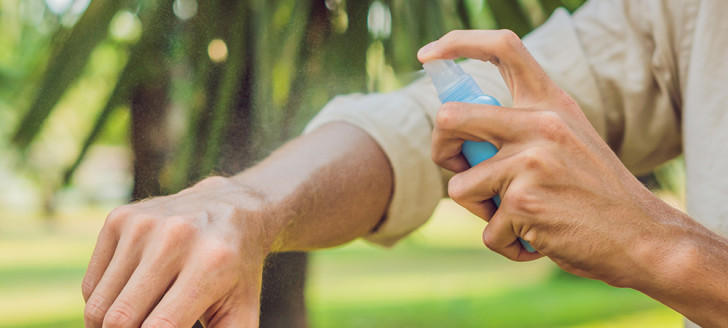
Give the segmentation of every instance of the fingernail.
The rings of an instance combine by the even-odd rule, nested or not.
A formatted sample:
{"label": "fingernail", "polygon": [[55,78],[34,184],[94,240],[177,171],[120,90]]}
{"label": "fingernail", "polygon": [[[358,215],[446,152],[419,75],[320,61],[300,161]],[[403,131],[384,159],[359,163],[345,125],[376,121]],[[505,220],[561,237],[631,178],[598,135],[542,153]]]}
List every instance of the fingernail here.
{"label": "fingernail", "polygon": [[417,55],[420,56],[424,55],[425,54],[431,50],[434,46],[436,42],[437,41],[433,41],[424,46],[419,50]]}

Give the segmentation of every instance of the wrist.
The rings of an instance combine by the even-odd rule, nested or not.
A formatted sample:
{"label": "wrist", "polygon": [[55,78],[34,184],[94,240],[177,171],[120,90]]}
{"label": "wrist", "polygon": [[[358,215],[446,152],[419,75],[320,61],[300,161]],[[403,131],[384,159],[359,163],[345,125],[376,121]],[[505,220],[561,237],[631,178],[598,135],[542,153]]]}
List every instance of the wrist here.
{"label": "wrist", "polygon": [[707,230],[684,213],[660,201],[661,209],[651,212],[655,224],[635,244],[629,256],[634,269],[626,287],[630,287],[652,296],[667,293],[675,293],[679,292],[678,286],[684,286],[700,270],[699,263],[699,246],[697,236],[701,230]]}
{"label": "wrist", "polygon": [[[728,240],[718,235],[683,213],[675,210],[675,218],[665,225],[662,238],[653,238],[654,241],[643,246],[642,258],[643,272],[641,279],[635,279],[631,287],[657,300],[679,312],[691,320],[702,326],[720,326],[728,320],[724,310],[728,304],[728,288],[724,283],[728,269]],[[653,247],[651,251],[646,247]]]}
{"label": "wrist", "polygon": [[270,219],[275,215],[270,211],[276,207],[270,205],[267,196],[245,183],[232,178],[216,176],[206,178],[184,191],[205,195],[215,208],[209,210],[211,217],[218,217],[230,219],[240,238],[240,244],[249,252],[255,252],[252,255],[264,258],[273,251],[274,245],[282,229],[276,225],[277,221]]}

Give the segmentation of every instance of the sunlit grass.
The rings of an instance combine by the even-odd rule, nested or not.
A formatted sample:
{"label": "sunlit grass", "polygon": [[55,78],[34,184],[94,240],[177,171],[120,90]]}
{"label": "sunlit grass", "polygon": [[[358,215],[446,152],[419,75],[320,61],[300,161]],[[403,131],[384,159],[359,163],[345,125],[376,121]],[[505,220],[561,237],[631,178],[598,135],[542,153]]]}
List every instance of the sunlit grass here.
{"label": "sunlit grass", "polygon": [[511,262],[489,251],[481,243],[481,233],[485,224],[451,202],[443,202],[432,220],[424,227],[392,250],[381,250],[358,242],[343,248],[324,251],[314,254],[311,268],[308,298],[313,327],[601,327],[626,327],[625,323],[634,322],[633,327],[681,327],[680,315],[634,290],[613,288],[601,282],[560,274],[556,267],[546,259],[525,263]]}
{"label": "sunlit grass", "polygon": [[[359,241],[343,247],[319,252],[313,254],[307,293],[311,327],[648,327],[681,327],[681,318],[675,312],[632,290],[613,288],[600,282],[557,274],[555,266],[545,259],[527,263],[511,262],[487,250],[481,243],[480,237],[484,224],[449,202],[444,202],[430,223],[391,250],[382,249]],[[28,218],[0,217],[0,327],[82,327],[83,302],[80,292],[80,283],[106,210],[89,210],[82,212],[62,215],[55,232],[49,231],[41,224]]]}
{"label": "sunlit grass", "polygon": [[617,316],[613,319],[587,323],[573,326],[568,328],[640,328],[649,327],[682,328],[683,324],[682,317],[677,313],[665,307],[661,307],[651,310],[641,311],[637,313],[626,314]]}

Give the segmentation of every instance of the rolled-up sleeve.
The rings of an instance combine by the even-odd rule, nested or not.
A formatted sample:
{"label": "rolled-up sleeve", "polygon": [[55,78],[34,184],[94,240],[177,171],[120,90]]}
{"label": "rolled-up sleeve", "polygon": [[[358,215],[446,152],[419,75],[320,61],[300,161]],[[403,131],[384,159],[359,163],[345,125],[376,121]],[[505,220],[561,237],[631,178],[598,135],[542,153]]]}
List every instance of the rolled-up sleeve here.
{"label": "rolled-up sleeve", "polygon": [[[631,20],[628,1],[613,0],[588,4],[573,16],[562,9],[556,11],[547,22],[524,39],[524,43],[552,79],[578,102],[594,127],[633,172],[644,173],[678,153],[680,148],[679,122],[674,110],[674,95],[669,91],[671,81],[655,81],[653,60],[655,47],[652,37]],[[431,161],[430,150],[431,132],[435,115],[440,103],[429,79],[423,78],[396,92],[370,95],[357,94],[337,97],[324,107],[306,128],[306,133],[332,121],[348,122],[364,130],[379,144],[389,160],[394,178],[393,194],[384,222],[365,239],[384,245],[391,245],[427,221],[440,199],[445,196],[446,181],[453,174],[440,169]],[[505,106],[512,105],[512,99],[496,67],[488,63],[470,60],[460,63],[466,72],[472,75],[484,92],[496,98]]]}
{"label": "rolled-up sleeve", "polygon": [[551,78],[577,101],[594,128],[610,146],[629,170],[637,175],[649,173],[658,165],[680,154],[682,149],[681,116],[682,103],[679,82],[680,70],[676,58],[681,45],[686,47],[691,36],[682,30],[690,23],[685,17],[687,2],[669,1],[601,0],[588,2],[571,16],[564,10],[557,10],[543,26],[530,34],[525,41],[527,47]]}
{"label": "rolled-up sleeve", "polygon": [[376,230],[371,232],[365,239],[388,247],[427,221],[442,196],[443,187],[438,167],[431,161],[429,153],[432,122],[425,108],[438,108],[437,99],[426,95],[434,93],[434,88],[428,90],[424,84],[413,90],[413,86],[392,93],[363,95],[359,94],[337,97],[328,104],[322,110],[307,126],[306,131],[311,131],[322,125],[332,121],[346,122],[361,128],[377,142],[387,156],[392,169],[394,180],[394,189],[386,217]]}

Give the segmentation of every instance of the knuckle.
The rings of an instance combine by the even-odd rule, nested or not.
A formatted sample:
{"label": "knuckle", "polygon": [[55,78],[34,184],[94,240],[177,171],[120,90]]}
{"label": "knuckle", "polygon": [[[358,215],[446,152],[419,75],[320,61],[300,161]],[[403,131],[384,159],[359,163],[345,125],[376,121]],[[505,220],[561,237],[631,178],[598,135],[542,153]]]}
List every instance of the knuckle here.
{"label": "knuckle", "polygon": [[159,313],[154,313],[143,323],[142,328],[178,328],[179,324],[168,314],[161,312]]}
{"label": "knuckle", "polygon": [[509,190],[508,201],[509,207],[513,210],[518,213],[523,213],[531,216],[536,215],[541,212],[540,210],[541,206],[539,205],[538,200],[532,193],[526,191],[516,190]]}
{"label": "knuckle", "polygon": [[121,224],[132,215],[132,211],[129,205],[123,205],[117,207],[110,212],[107,216],[106,221],[106,225],[112,228],[119,228]]}
{"label": "knuckle", "polygon": [[508,252],[505,251],[504,246],[504,245],[498,243],[496,238],[491,238],[491,237],[488,232],[488,231],[487,227],[484,231],[482,239],[485,246],[492,251],[505,257],[512,260],[513,259]]}
{"label": "knuckle", "polygon": [[457,103],[449,102],[442,105],[438,111],[436,117],[436,121],[435,123],[437,127],[443,130],[451,130],[459,125],[460,117],[462,110],[461,106]]}
{"label": "knuckle", "polygon": [[433,162],[438,166],[447,170],[457,172],[456,170],[451,167],[452,162],[450,158],[444,155],[435,155],[437,156],[433,156]]}
{"label": "knuckle", "polygon": [[145,242],[149,235],[153,230],[153,226],[156,220],[152,217],[147,216],[143,215],[138,215],[131,220],[125,224],[124,229],[119,231],[119,234],[134,244],[141,243]]}
{"label": "knuckle", "polygon": [[212,248],[209,254],[209,259],[212,264],[220,265],[228,263],[236,258],[237,253],[230,247],[221,245]]}
{"label": "knuckle", "polygon": [[484,230],[482,238],[484,246],[491,250],[496,251],[496,246],[492,239],[488,236],[487,230]]}
{"label": "knuckle", "polygon": [[106,314],[104,318],[104,327],[109,327],[113,328],[118,327],[127,327],[132,325],[133,323],[136,312],[134,308],[129,304],[125,302],[121,302],[117,301],[119,303],[113,305]]}
{"label": "knuckle", "polygon": [[563,141],[569,130],[565,121],[557,113],[549,111],[543,111],[538,113],[538,120],[536,123],[536,127],[539,134],[546,139],[559,142]]}
{"label": "knuckle", "polygon": [[437,165],[441,167],[445,167],[443,166],[446,165],[446,159],[445,157],[434,152],[433,151],[432,157],[432,161]]}
{"label": "knuckle", "polygon": [[524,170],[536,174],[533,176],[537,179],[534,183],[543,186],[548,185],[554,181],[554,177],[562,176],[564,174],[570,174],[564,171],[563,163],[557,156],[553,154],[549,148],[541,146],[543,147],[536,147],[523,151],[520,156],[519,162],[523,169]]}
{"label": "knuckle", "polygon": [[153,217],[145,215],[137,215],[131,223],[131,227],[130,229],[132,233],[138,236],[145,235],[151,231],[153,226],[158,221]]}
{"label": "knuckle", "polygon": [[185,240],[189,238],[196,230],[196,226],[193,219],[187,217],[179,216],[173,216],[165,219],[162,227],[163,231],[168,237],[172,237],[178,240]]}
{"label": "knuckle", "polygon": [[453,55],[454,50],[461,41],[467,32],[462,30],[454,30],[449,32],[444,35],[437,41],[439,45],[437,48],[440,55],[447,57]]}
{"label": "knuckle", "polygon": [[440,150],[438,143],[437,143],[433,140],[432,146],[431,149],[431,160],[437,165],[443,168],[446,164],[448,159],[448,155],[445,154],[441,148]]}
{"label": "knuckle", "polygon": [[452,30],[445,34],[441,39],[447,41],[447,40],[458,39],[462,37],[467,32],[463,30]]}
{"label": "knuckle", "polygon": [[497,41],[498,43],[513,49],[514,48],[519,48],[523,46],[520,37],[516,33],[511,30],[503,29],[498,31]]}
{"label": "knuckle", "polygon": [[101,299],[95,297],[91,297],[88,301],[85,306],[84,311],[84,317],[87,321],[97,324],[95,325],[99,325],[103,322],[106,312],[106,307],[104,303]]}
{"label": "knuckle", "polygon": [[111,211],[107,216],[107,220],[121,216],[123,216],[127,215],[129,211],[128,209],[128,205],[120,205],[122,206],[118,206]]}
{"label": "knuckle", "polygon": [[81,287],[82,293],[85,299],[89,299],[95,288],[95,284],[90,277],[86,276],[82,281]]}
{"label": "knuckle", "polygon": [[460,175],[455,175],[449,180],[448,185],[448,194],[450,198],[458,202],[464,199],[466,193],[466,189],[464,184],[458,176]]}
{"label": "knuckle", "polygon": [[516,210],[520,212],[527,208],[528,206],[529,199],[528,195],[524,192],[517,190],[509,190],[508,198],[508,202],[511,208]]}
{"label": "knuckle", "polygon": [[213,272],[209,272],[212,274],[217,274],[224,275],[231,270],[228,270],[240,260],[239,252],[232,247],[221,242],[208,241],[208,245],[205,246],[206,250],[204,254],[204,263],[210,268],[214,268]]}
{"label": "knuckle", "polygon": [[195,228],[188,220],[184,220],[181,218],[176,217],[166,218],[157,236],[160,242],[160,246],[164,251],[158,254],[160,256],[166,256],[167,251],[175,249],[180,247],[180,245],[184,245],[190,243],[194,240]]}
{"label": "knuckle", "polygon": [[499,254],[500,254],[499,250],[490,239],[486,238],[484,238],[483,241],[484,245],[490,250]]}
{"label": "knuckle", "polygon": [[442,166],[443,162],[443,157],[439,150],[433,147],[431,150],[431,159],[436,165],[441,166]]}
{"label": "knuckle", "polygon": [[542,154],[539,148],[529,148],[521,153],[519,161],[528,171],[542,171],[546,168],[545,159],[546,155]]}

